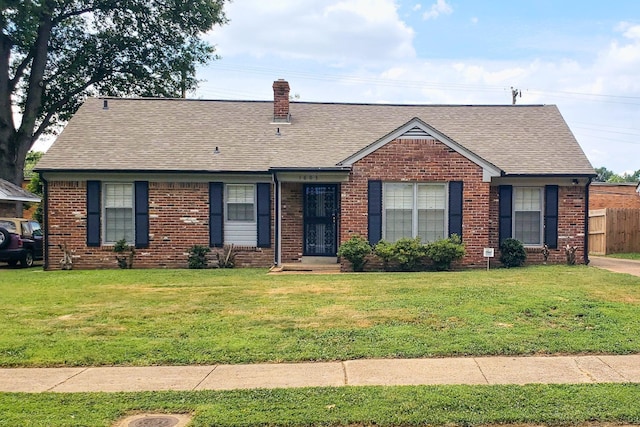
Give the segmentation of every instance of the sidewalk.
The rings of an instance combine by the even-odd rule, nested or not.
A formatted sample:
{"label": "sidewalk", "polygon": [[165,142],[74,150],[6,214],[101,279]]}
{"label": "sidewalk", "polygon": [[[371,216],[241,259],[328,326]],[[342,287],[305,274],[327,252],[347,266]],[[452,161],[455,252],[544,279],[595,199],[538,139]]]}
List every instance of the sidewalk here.
{"label": "sidewalk", "polygon": [[235,389],[383,385],[415,385],[468,384],[477,385],[500,384],[555,383],[559,384],[613,382],[640,382],[640,354],[617,356],[493,357],[422,359],[390,359],[356,360],[341,362],[197,366],[43,368],[0,369],[0,392],[109,392],[132,391],[188,390],[226,390]]}

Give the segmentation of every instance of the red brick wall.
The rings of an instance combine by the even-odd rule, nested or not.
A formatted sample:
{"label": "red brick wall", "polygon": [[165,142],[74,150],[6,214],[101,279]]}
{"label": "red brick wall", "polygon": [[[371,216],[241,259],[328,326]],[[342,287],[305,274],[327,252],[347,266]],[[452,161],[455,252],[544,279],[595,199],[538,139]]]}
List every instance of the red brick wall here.
{"label": "red brick wall", "polygon": [[[208,246],[209,232],[208,183],[187,183],[149,182],[149,229],[150,243],[148,248],[137,249],[134,261],[134,268],[187,268],[188,249],[194,245]],[[48,188],[48,227],[49,269],[59,269],[58,261],[63,255],[58,245],[64,243],[73,253],[74,269],[102,268],[118,268],[111,244],[95,248],[86,246],[86,181],[50,181]],[[236,266],[252,266],[267,267],[273,264],[274,248],[247,248],[237,247]],[[211,266],[216,264],[215,252],[220,249],[213,249],[209,256]]]}
{"label": "red brick wall", "polygon": [[281,249],[281,263],[300,262],[303,252],[303,183],[281,183],[281,214],[282,218],[281,225],[281,238],[282,242]]}
{"label": "red brick wall", "polygon": [[[577,246],[576,257],[576,263],[584,263],[584,257],[585,221],[584,217],[585,203],[585,186],[560,186],[558,197],[559,201],[558,222],[558,249],[550,249],[548,263],[566,263],[565,246]],[[496,248],[496,256],[494,262],[499,264],[499,233],[498,229],[499,205],[498,187],[494,185],[491,189],[490,224],[490,247]],[[542,248],[526,248],[528,264],[538,264],[543,262]]]}
{"label": "red brick wall", "polygon": [[368,233],[367,202],[367,190],[368,180],[419,182],[436,182],[463,181],[463,233],[462,237],[467,249],[467,254],[462,261],[463,265],[469,266],[480,265],[484,262],[483,249],[489,243],[489,183],[482,181],[482,168],[440,142],[430,140],[398,139],[384,146],[354,164],[348,183],[342,184],[341,205],[341,223],[340,242],[346,242],[354,233],[366,237]]}
{"label": "red brick wall", "polygon": [[640,209],[640,195],[636,190],[636,185],[621,185],[599,184],[593,183],[590,187],[589,205],[589,209],[622,208],[633,208]]}

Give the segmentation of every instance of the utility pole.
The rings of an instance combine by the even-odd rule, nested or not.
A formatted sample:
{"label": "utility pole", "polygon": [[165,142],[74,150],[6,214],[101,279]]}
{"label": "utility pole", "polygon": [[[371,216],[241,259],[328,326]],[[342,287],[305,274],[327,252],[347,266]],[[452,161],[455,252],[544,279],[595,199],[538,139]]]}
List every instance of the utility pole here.
{"label": "utility pole", "polygon": [[511,87],[512,102],[512,106],[516,104],[516,99],[518,96],[522,97],[522,91],[518,89],[514,89],[514,87]]}

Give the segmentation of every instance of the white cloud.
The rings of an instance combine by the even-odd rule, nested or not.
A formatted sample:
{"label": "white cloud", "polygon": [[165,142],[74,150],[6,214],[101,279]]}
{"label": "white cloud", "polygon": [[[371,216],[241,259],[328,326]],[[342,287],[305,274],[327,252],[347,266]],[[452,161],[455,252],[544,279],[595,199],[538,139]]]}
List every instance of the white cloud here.
{"label": "white cloud", "polygon": [[442,14],[448,15],[452,13],[453,11],[452,7],[448,4],[447,4],[446,0],[437,0],[437,2],[431,6],[431,8],[423,14],[423,19],[426,20],[438,18]]}
{"label": "white cloud", "polygon": [[216,45],[219,53],[223,56],[249,55],[260,58],[269,55],[285,58],[307,59],[320,62],[347,63],[359,63],[371,61],[387,61],[410,58],[416,55],[413,45],[414,31],[398,15],[398,6],[394,0],[310,0],[303,2],[295,0],[281,0],[277,2],[266,2],[262,0],[245,0],[227,3],[226,11],[230,21],[229,25],[213,30],[206,39]]}
{"label": "white cloud", "polygon": [[420,3],[418,3],[414,5],[412,9],[413,11],[417,11],[421,10],[422,6]]}
{"label": "white cloud", "polygon": [[470,20],[472,24],[477,24],[479,22],[479,18],[477,17],[472,17]]}
{"label": "white cloud", "polygon": [[[303,7],[290,0],[290,8],[275,9],[264,6],[255,13],[250,9],[263,3],[257,0],[230,3],[230,25],[211,37],[220,46],[223,59],[211,66],[216,86],[230,90],[206,91],[208,84],[203,85],[201,96],[218,98],[228,94],[237,99],[230,89],[235,88],[241,99],[270,99],[271,81],[281,77],[290,81],[292,93],[300,93],[302,101],[344,102],[378,102],[434,104],[511,104],[511,86],[523,91],[517,104],[557,104],[582,147],[595,166],[605,166],[615,171],[637,170],[640,154],[640,81],[637,77],[640,66],[640,25],[622,23],[615,28],[616,32],[599,36],[599,42],[584,46],[574,44],[580,55],[570,56],[572,52],[552,46],[530,50],[538,58],[487,60],[455,57],[436,60],[416,57],[413,48],[413,30],[398,17],[395,1],[382,1],[383,10],[372,10],[373,1],[361,0],[352,4],[342,1],[309,0]],[[225,75],[220,69],[233,62],[235,58],[249,64],[249,69],[236,68]],[[579,40],[573,33],[565,38],[556,37],[557,44]],[[619,98],[608,96],[613,94],[631,98]],[[252,67],[265,67],[257,72]]]}

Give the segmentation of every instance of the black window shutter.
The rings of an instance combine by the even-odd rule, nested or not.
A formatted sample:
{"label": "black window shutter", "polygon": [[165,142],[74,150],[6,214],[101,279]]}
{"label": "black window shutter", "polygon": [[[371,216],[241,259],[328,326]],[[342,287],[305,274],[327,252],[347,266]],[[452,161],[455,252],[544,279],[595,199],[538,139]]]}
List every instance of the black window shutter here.
{"label": "black window shutter", "polygon": [[370,180],[368,183],[368,239],[370,244],[373,245],[377,244],[382,238],[382,182],[378,180]]}
{"label": "black window shutter", "polygon": [[556,249],[558,245],[558,185],[547,185],[545,188],[545,213],[544,224],[545,222],[544,237],[545,243],[549,248]]}
{"label": "black window shutter", "polygon": [[267,248],[271,246],[271,213],[270,192],[271,184],[267,183],[257,183],[257,247]]}
{"label": "black window shutter", "polygon": [[87,247],[99,247],[101,243],[100,239],[101,229],[100,221],[101,211],[101,181],[87,181],[86,193],[87,223]]}
{"label": "black window shutter", "polygon": [[463,192],[463,181],[453,181],[449,183],[449,236],[456,234],[462,239]]}
{"label": "black window shutter", "polygon": [[147,248],[149,245],[149,212],[148,189],[148,181],[136,181],[134,185],[135,197],[135,248]]}
{"label": "black window shutter", "polygon": [[223,205],[224,201],[223,194],[223,183],[219,182],[209,182],[209,229],[210,233],[209,240],[209,246],[214,247],[223,245]]}
{"label": "black window shutter", "polygon": [[505,239],[512,237],[512,199],[513,189],[511,185],[501,185],[499,188],[499,241],[500,245]]}

